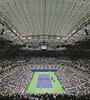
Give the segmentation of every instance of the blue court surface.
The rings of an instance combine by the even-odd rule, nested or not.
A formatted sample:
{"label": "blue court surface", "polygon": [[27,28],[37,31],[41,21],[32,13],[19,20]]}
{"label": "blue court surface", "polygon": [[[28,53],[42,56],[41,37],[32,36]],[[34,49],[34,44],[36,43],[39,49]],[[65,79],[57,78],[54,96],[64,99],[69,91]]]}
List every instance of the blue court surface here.
{"label": "blue court surface", "polygon": [[50,78],[49,74],[39,74],[37,82],[36,88],[53,88]]}

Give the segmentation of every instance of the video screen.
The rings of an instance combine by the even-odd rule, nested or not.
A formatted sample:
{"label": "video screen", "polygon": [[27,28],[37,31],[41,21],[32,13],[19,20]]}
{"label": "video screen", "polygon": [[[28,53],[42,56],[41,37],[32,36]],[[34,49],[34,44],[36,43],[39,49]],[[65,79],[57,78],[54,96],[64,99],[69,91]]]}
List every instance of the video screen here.
{"label": "video screen", "polygon": [[47,46],[45,45],[41,45],[41,49],[44,50],[48,49],[47,48]]}

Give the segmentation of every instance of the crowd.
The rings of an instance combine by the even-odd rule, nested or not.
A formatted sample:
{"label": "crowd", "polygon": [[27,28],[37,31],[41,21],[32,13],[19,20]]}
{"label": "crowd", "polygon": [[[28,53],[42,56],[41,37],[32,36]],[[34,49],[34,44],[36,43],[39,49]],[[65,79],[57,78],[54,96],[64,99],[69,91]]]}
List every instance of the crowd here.
{"label": "crowd", "polygon": [[56,73],[56,75],[58,79],[63,86],[63,87],[67,92],[69,94],[78,93],[79,92],[86,93],[90,92],[90,79],[86,77],[83,76],[77,72],[72,70],[71,68],[67,67],[60,67]]}
{"label": "crowd", "polygon": [[89,73],[90,75],[90,59],[77,59],[71,60],[70,58],[66,57],[62,57],[58,58],[50,57],[47,58],[43,57],[24,57],[26,58],[22,57],[20,58],[16,57],[15,59],[12,58],[8,60],[9,59],[0,59],[0,74],[5,73],[12,69],[13,68],[14,68],[21,65],[21,66],[28,63],[31,64],[36,64],[41,65],[39,64],[44,64],[48,65],[53,64],[58,65],[56,64],[70,66],[76,68],[76,69],[81,71],[86,74],[88,74]]}
{"label": "crowd", "polygon": [[65,68],[65,66],[61,66],[57,65],[58,66],[50,65],[29,65],[31,64],[23,66],[22,66],[16,71],[7,76],[2,79],[1,94],[7,94],[7,93],[11,94],[13,90],[13,94],[14,93],[18,92],[20,94],[24,94],[26,89],[26,88],[30,82],[33,76],[33,72],[30,71],[33,69],[56,69],[59,71],[55,72],[55,73],[58,79],[62,85],[64,89],[65,89],[68,94],[71,94],[80,92],[84,93],[84,94],[89,92],[90,90],[90,79],[86,77],[81,75],[77,72],[66,66]]}
{"label": "crowd", "polygon": [[[0,94],[3,94],[0,97],[1,98],[3,98],[0,100],[8,100],[4,98],[7,98],[11,100],[22,100],[26,99],[31,100],[65,100],[81,100],[82,96],[84,98],[83,100],[89,100],[87,94],[89,94],[90,92],[90,78],[83,76],[79,73],[78,72],[71,69],[71,67],[78,69],[81,71],[84,71],[85,75],[86,74],[89,74],[90,70],[90,60],[82,59],[84,60],[79,59],[74,61],[67,58],[63,59],[64,58],[54,58],[48,57],[50,58],[38,57],[34,57],[25,59],[24,58],[20,59],[16,59],[8,60],[6,59],[2,61],[1,59],[0,62],[0,66],[2,66],[3,72],[2,70],[2,75],[6,73],[10,72],[10,74],[6,76],[5,76],[1,79],[0,86]],[[40,95],[42,94],[27,95],[27,98],[25,98],[25,92],[33,76],[34,72],[30,71],[33,69],[56,69],[59,71],[55,72],[55,73],[58,79],[67,93],[69,95],[61,94],[63,95],[59,94],[55,97],[55,95],[53,94],[46,94]],[[18,66],[18,69],[13,72],[10,70],[13,69]],[[84,94],[82,95],[73,95],[71,94],[76,94],[79,93]],[[7,68],[9,69],[8,72],[4,71],[5,68]],[[76,98],[74,99],[70,99],[71,98]],[[47,95],[47,99],[45,99],[46,97]],[[65,99],[65,98],[69,98],[69,99]],[[19,94],[14,94],[17,93]],[[30,99],[33,98],[35,99]],[[57,99],[60,98],[62,99]],[[88,70],[88,73],[87,72]],[[52,98],[54,99],[51,99]]]}
{"label": "crowd", "polygon": [[72,67],[76,68],[76,69],[81,71],[85,74],[87,75],[89,73],[90,75],[90,59],[77,59],[77,60],[72,62],[73,66],[72,64]]}
{"label": "crowd", "polygon": [[13,69],[18,66],[22,65],[23,64],[16,62],[19,60],[17,59],[0,59],[0,74],[2,74],[2,75],[6,73],[10,72],[11,69]]}
{"label": "crowd", "polygon": [[60,94],[54,93],[56,94],[51,94],[45,93],[47,94],[33,94],[29,95],[31,94],[25,95],[14,94],[12,95],[0,95],[0,100],[90,100],[90,95],[89,94],[85,95],[80,93],[77,95],[73,94],[75,95]]}
{"label": "crowd", "polygon": [[21,67],[17,70],[13,72],[7,76],[6,75],[3,79],[2,77],[2,83],[0,87],[0,91],[1,89],[0,93],[3,94],[9,94],[16,93],[16,92],[20,94],[26,93],[25,92],[25,90],[30,82],[32,78],[33,74],[33,72],[31,72],[30,66],[25,67],[27,66],[19,66]]}
{"label": "crowd", "polygon": [[47,58],[43,57],[30,57],[32,58],[28,57],[24,58],[25,57],[17,58],[17,57],[14,59],[12,58],[8,60],[9,59],[0,59],[0,72],[1,74],[5,72],[5,73],[12,69],[13,68],[14,68],[21,65],[21,66],[28,63],[31,64],[36,64],[41,65],[39,64],[44,64],[48,65],[53,64],[58,65],[56,64],[70,66],[76,68],[76,69],[81,71],[86,74],[88,74],[89,73],[90,75],[90,59],[77,59],[71,60],[70,58],[66,57],[62,57],[58,58],[50,57]]}

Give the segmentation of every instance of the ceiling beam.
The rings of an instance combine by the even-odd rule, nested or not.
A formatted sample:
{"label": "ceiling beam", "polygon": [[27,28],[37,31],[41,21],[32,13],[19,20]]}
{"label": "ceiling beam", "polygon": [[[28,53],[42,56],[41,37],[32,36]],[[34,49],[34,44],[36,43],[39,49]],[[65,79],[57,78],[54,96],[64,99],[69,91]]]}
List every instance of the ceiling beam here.
{"label": "ceiling beam", "polygon": [[8,29],[16,36],[18,37],[21,42],[22,42],[24,41],[20,38],[21,37],[17,35],[8,24],[4,21],[0,19],[0,23]]}
{"label": "ceiling beam", "polygon": [[74,33],[75,34],[83,28],[89,24],[90,24],[90,19],[89,19],[81,25],[79,25],[81,26],[77,28],[75,32],[70,35],[66,40],[67,42],[73,35],[74,37]]}

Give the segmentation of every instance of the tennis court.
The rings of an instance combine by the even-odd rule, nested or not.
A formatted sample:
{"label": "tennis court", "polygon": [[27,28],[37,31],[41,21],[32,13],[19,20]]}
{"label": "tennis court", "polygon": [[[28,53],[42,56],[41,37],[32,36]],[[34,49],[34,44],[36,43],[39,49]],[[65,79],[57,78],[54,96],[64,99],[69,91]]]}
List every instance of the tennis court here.
{"label": "tennis court", "polygon": [[31,93],[29,94],[37,93],[58,93],[63,94],[61,93],[66,93],[66,92],[62,87],[62,86],[59,81],[58,81],[56,76],[54,72],[35,72],[34,76],[33,76],[32,80],[29,85],[26,91],[26,95],[27,94]]}

